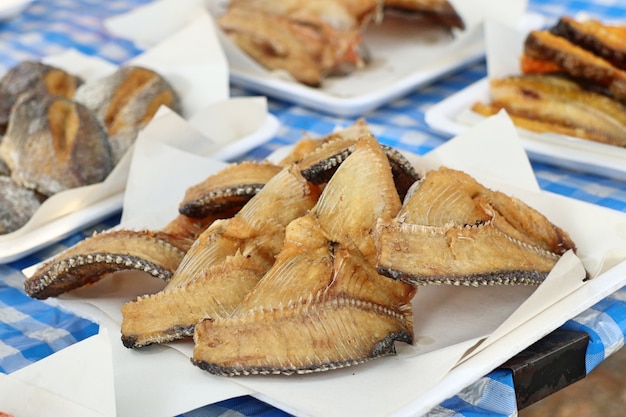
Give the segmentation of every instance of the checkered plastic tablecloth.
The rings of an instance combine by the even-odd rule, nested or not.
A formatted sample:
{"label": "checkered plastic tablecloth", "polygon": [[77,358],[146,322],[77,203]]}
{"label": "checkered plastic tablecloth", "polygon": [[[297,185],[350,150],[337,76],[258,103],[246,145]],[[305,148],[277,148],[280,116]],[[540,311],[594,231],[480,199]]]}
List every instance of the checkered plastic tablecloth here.
{"label": "checkered plastic tablecloth", "polygon": [[[7,22],[0,22],[0,74],[24,59],[38,59],[72,47],[86,54],[99,56],[119,65],[140,52],[132,43],[112,36],[104,30],[103,19],[150,2],[146,0],[41,0],[35,2],[20,16]],[[10,373],[98,332],[97,324],[58,308],[54,302],[34,300],[26,296],[21,288],[22,269],[74,244],[96,230],[111,227],[119,222],[119,215],[114,215],[99,224],[71,236],[23,259],[0,267],[0,372]],[[424,120],[424,111],[430,106],[486,75],[485,63],[481,61],[461,69],[404,97],[364,115],[380,142],[423,155],[450,138],[432,132]],[[623,346],[626,332],[626,287],[567,322],[562,328],[587,332],[592,337],[585,357],[588,373],[608,356]],[[513,416],[517,413],[511,372],[497,369],[430,411],[432,416]],[[543,189],[621,211],[626,211],[626,183],[533,162],[538,181]],[[324,135],[338,126],[350,125],[355,119],[332,117],[286,102],[270,99],[270,110],[282,124],[274,138],[248,153],[244,158],[263,158],[277,148],[297,141],[305,131],[312,135]],[[618,19],[626,16],[626,0],[583,1],[535,0],[529,2],[529,9],[553,18],[583,11],[604,19]],[[184,414],[190,417],[229,415],[277,417],[288,414],[251,397],[247,396],[213,404]],[[255,94],[233,87],[233,95],[251,95]]]}

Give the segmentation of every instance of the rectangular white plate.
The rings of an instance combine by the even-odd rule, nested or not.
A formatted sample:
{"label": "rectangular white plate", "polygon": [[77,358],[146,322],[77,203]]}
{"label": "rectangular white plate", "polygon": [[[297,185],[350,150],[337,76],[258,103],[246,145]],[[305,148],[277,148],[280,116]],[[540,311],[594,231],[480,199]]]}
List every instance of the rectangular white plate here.
{"label": "rectangular white plate", "polygon": [[[626,149],[618,147],[558,134],[546,133],[541,134],[518,128],[518,133],[525,149],[531,159],[572,170],[584,172],[619,180],[626,180]],[[438,103],[426,111],[425,118],[427,124],[436,131],[447,134],[456,135],[462,132],[481,121],[485,118],[470,111],[470,107],[477,101],[487,102],[490,100],[488,79],[484,78]]]}
{"label": "rectangular white plate", "polygon": [[[368,48],[372,61],[365,68],[357,70],[348,76],[328,77],[320,88],[311,87],[286,79],[273,76],[268,72],[260,72],[255,68],[251,68],[230,59],[230,78],[232,83],[238,86],[326,113],[342,116],[359,116],[399,97],[454,70],[483,58],[485,53],[481,27],[475,27],[460,47],[448,48],[447,52],[437,58],[432,58],[439,48],[449,47],[450,38],[446,39],[441,30],[425,29],[420,38],[420,31],[410,27],[410,23],[399,19],[394,22],[386,17],[382,24],[371,28],[365,33],[363,42]],[[420,57],[424,57],[427,63],[420,63]]]}
{"label": "rectangular white plate", "polygon": [[[54,220],[35,230],[5,241],[0,241],[0,263],[6,263],[11,262],[33,253],[47,245],[58,241],[81,229],[91,226],[121,210],[125,194],[119,193],[90,206]],[[213,155],[216,159],[227,160],[241,155],[272,138],[279,126],[278,120],[272,115],[268,113],[266,120],[256,132],[226,145],[215,151]]]}
{"label": "rectangular white plate", "polygon": [[[458,69],[484,58],[485,48],[482,25],[475,26],[463,35],[462,41],[452,41],[450,37],[443,36],[440,29],[424,27],[416,29],[417,22],[403,18],[392,16],[384,19],[382,24],[369,28],[364,34],[363,42],[370,51],[372,62],[365,68],[343,77],[329,77],[320,88],[315,88],[277,77],[249,66],[238,60],[229,59],[231,82],[235,85],[323,112],[341,116],[360,116],[398,98]],[[544,20],[543,16],[533,12],[526,12],[517,24],[523,28],[540,26]],[[439,50],[444,51],[437,56]]]}

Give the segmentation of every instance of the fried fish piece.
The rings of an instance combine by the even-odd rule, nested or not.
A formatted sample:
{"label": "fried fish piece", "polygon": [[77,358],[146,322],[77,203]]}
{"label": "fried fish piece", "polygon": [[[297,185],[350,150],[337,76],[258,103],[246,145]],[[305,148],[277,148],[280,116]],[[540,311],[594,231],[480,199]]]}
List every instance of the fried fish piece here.
{"label": "fried fish piece", "polygon": [[181,113],[181,105],[179,95],[165,78],[153,70],[138,66],[129,65],[121,67],[113,73],[105,77],[86,82],[77,89],[74,99],[94,112],[96,116],[105,128],[110,140],[114,164],[119,161],[137,137],[138,132],[149,123],[161,105],[167,106],[175,112]]}
{"label": "fried fish piece", "polygon": [[[336,0],[319,0],[314,2],[263,0],[232,1],[225,14],[219,17],[218,24],[227,36],[243,51],[268,70],[285,70],[296,80],[304,84],[316,87],[321,85],[324,78],[332,74],[346,74],[365,65],[365,59],[362,50],[361,29],[366,16],[374,12],[378,6],[377,0],[344,1]],[[352,3],[365,3],[364,7],[350,7]]]}
{"label": "fried fish piece", "polygon": [[179,206],[179,212],[190,217],[203,217],[212,213],[222,211],[226,208],[238,207],[240,208],[262,189],[264,185],[283,168],[266,161],[245,161],[231,164],[197,184],[187,189],[184,197]]}
{"label": "fried fish piece", "polygon": [[0,145],[0,156],[10,168],[12,179],[19,184],[47,196],[72,188],[98,183],[105,179],[114,166],[106,133],[92,112],[84,106],[67,98],[31,91],[20,96],[13,107],[7,131]]}
{"label": "fried fish piece", "polygon": [[524,43],[524,55],[533,60],[553,63],[559,71],[566,73],[572,77],[606,90],[612,97],[618,100],[626,100],[626,72],[614,66],[609,62],[593,53],[575,45],[565,38],[556,35],[547,30],[534,30],[529,33]]}
{"label": "fried fish piece", "polygon": [[25,280],[24,287],[27,294],[34,298],[43,299],[56,296],[101,280],[111,273],[128,270],[136,270],[145,272],[165,282],[169,281],[187,251],[200,233],[208,227],[218,216],[201,219],[192,219],[179,215],[160,231],[119,229],[107,231],[91,236],[62,252],[51,260],[46,262],[30,277]]}
{"label": "fried fish piece", "polygon": [[[343,161],[353,152],[358,139],[372,134],[366,122],[361,119],[351,126],[326,136],[318,147],[302,158],[299,162],[303,175],[310,181],[316,184],[323,184],[329,181]],[[387,156],[390,163],[395,184],[401,199],[405,196],[408,189],[420,176],[416,169],[401,152],[389,146],[381,145]]]}
{"label": "fried fish piece", "polygon": [[0,135],[4,134],[8,123],[11,109],[14,103],[18,100],[21,95],[30,91],[35,91],[42,93],[61,96],[67,98],[73,98],[77,88],[84,82],[82,78],[66,71],[60,68],[37,61],[26,60],[16,65],[0,78]]}
{"label": "fried fish piece", "polygon": [[560,18],[556,24],[549,31],[558,36],[562,37],[604,59],[616,67],[626,71],[626,26],[620,25],[611,25],[605,24],[595,19],[580,21],[570,17],[566,16]]}
{"label": "fried fish piece", "polygon": [[171,280],[161,292],[141,297],[122,306],[122,341],[126,347],[137,348],[156,343],[163,343],[192,336],[196,324],[205,317],[214,318],[230,314],[264,274],[272,265],[283,244],[285,228],[290,221],[305,214],[315,203],[319,195],[319,189],[305,180],[295,166],[291,165],[280,171],[231,219],[215,223],[199,237],[181,262]]}
{"label": "fried fish piece", "polygon": [[464,172],[442,167],[427,173],[423,179],[416,183],[396,218],[390,221],[380,220],[376,226],[378,272],[395,279],[419,285],[424,284],[484,285],[505,284],[538,285],[543,281],[562,254],[569,250],[575,250],[575,245],[567,233],[553,224],[543,215],[517,198],[486,188]]}
{"label": "fried fish piece", "polygon": [[493,101],[489,104],[477,103],[471,108],[477,113],[488,116],[496,113],[501,109],[506,109],[516,125],[538,133],[549,132],[558,133],[618,146],[626,146],[626,105],[598,93],[586,90],[577,83],[556,75],[523,75],[490,80],[490,91]]}
{"label": "fried fish piece", "polygon": [[465,29],[465,24],[461,17],[450,3],[446,0],[384,0],[385,8],[399,9],[422,15],[426,18],[439,22],[446,26],[461,29]]}
{"label": "fried fish piece", "polygon": [[287,228],[284,246],[273,266],[230,316],[202,320],[196,327],[194,336],[195,346],[192,362],[200,368],[217,375],[282,374],[321,372],[353,365],[395,353],[394,341],[413,343],[413,318],[411,302],[416,287],[378,275],[373,264],[375,251],[372,230],[377,218],[387,219],[394,216],[401,204],[395,187],[386,155],[373,137],[367,136],[358,142],[355,150],[338,169],[325,188],[318,202],[310,213],[291,222]]}

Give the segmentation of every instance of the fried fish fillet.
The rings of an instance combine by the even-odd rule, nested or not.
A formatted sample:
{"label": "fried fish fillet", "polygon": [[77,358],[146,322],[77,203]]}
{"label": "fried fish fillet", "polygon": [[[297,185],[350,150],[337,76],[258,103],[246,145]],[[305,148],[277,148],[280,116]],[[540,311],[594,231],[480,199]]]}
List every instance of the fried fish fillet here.
{"label": "fried fish fillet", "polygon": [[171,277],[196,238],[216,217],[207,217],[203,219],[190,219],[183,216],[178,216],[165,227],[159,231],[122,229],[103,232],[85,239],[45,263],[30,277],[25,280],[24,287],[27,294],[34,298],[43,299],[65,293],[77,288],[89,285],[101,280],[111,273],[127,270],[139,270],[167,282]]}
{"label": "fried fish fillet", "polygon": [[497,191],[491,191],[463,172],[444,167],[430,171],[415,185],[396,218],[388,221],[381,219],[376,226],[378,271],[387,276],[414,284],[492,285],[497,284],[540,284],[545,278],[562,254],[569,250],[575,250],[575,245],[567,233],[553,224],[543,215],[520,200]]}
{"label": "fried fish fillet", "polygon": [[416,290],[413,286],[378,275],[374,266],[375,250],[372,230],[377,218],[390,219],[400,207],[400,200],[396,191],[387,157],[374,138],[368,136],[358,141],[354,151],[341,165],[326,186],[316,205],[310,213],[291,222],[287,228],[284,247],[278,255],[276,262],[230,316],[202,320],[196,327],[194,336],[195,346],[192,362],[200,368],[217,375],[284,374],[320,372],[352,365],[395,353],[394,341],[413,342],[413,320],[411,300]]}
{"label": "fried fish fillet", "polygon": [[490,80],[491,104],[475,103],[472,108],[475,112],[487,116],[495,114],[501,109],[506,109],[516,125],[538,133],[549,132],[558,133],[622,147],[626,146],[626,105],[599,93],[586,90],[575,82],[556,75],[525,75]]}
{"label": "fried fish fillet", "polygon": [[295,218],[302,216],[315,204],[319,195],[317,187],[307,182],[293,165],[285,168],[269,180],[265,186],[232,218],[215,223],[204,232],[187,252],[167,286],[159,293],[144,296],[123,306],[122,341],[126,347],[137,348],[156,343],[163,343],[191,336],[196,324],[203,318],[215,318],[230,314],[244,297],[272,265],[282,247],[286,225]]}
{"label": "fried fish fillet", "polygon": [[[365,61],[361,49],[361,28],[366,20],[366,16],[377,9],[377,0],[344,1],[338,0],[319,0],[314,2],[263,0],[242,0],[231,2],[225,14],[218,19],[219,26],[232,41],[261,65],[269,70],[285,70],[298,81],[311,86],[319,86],[324,78],[331,74],[344,74],[363,66]],[[363,3],[363,7],[352,7],[353,3],[358,4]]]}
{"label": "fried fish fillet", "polygon": [[605,24],[595,19],[580,21],[566,16],[560,18],[558,22],[549,30],[554,34],[569,40],[570,42],[591,52],[609,62],[616,67],[626,71],[626,26],[612,25]]}
{"label": "fried fish fillet", "polygon": [[619,69],[606,60],[583,48],[571,43],[568,39],[558,36],[547,30],[535,30],[530,32],[524,43],[524,54],[529,60],[551,63],[556,70],[567,74],[574,78],[606,90],[611,96],[618,100],[626,100],[626,71]]}
{"label": "fried fish fillet", "polygon": [[216,173],[208,177],[203,181],[187,189],[183,199],[179,205],[179,212],[190,217],[203,217],[213,212],[219,212],[227,208],[241,207],[247,203],[253,196],[257,194],[264,185],[281,170],[281,167],[265,161],[258,162],[250,161],[246,161],[236,164],[230,164]]}

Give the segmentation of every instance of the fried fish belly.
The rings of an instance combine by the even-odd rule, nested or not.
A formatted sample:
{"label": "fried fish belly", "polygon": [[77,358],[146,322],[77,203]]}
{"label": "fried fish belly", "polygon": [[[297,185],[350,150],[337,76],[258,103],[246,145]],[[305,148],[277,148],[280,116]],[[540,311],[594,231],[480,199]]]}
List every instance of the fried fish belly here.
{"label": "fried fish belly", "polygon": [[507,111],[516,125],[525,129],[541,133],[550,132],[572,136],[617,146],[626,146],[626,105],[599,93],[582,88],[578,83],[557,75],[546,75],[532,74],[490,80],[491,104],[475,103],[471,109],[477,113],[487,116],[492,115],[503,109]]}
{"label": "fried fish belly", "polygon": [[509,284],[536,285],[542,282],[561,256],[568,250],[575,250],[575,245],[567,233],[552,223],[542,214],[518,199],[500,192],[489,190],[464,172],[443,167],[426,173],[423,179],[416,183],[396,218],[389,221],[380,220],[376,227],[378,255],[377,259],[378,271],[389,277],[418,285],[428,284],[479,285]]}
{"label": "fried fish belly", "polygon": [[198,367],[214,374],[229,376],[257,374],[300,374],[326,371],[353,365],[395,353],[394,341],[411,343],[413,339],[413,318],[411,300],[416,290],[415,286],[387,278],[377,273],[374,265],[376,252],[372,231],[377,218],[391,219],[401,206],[386,154],[372,136],[366,136],[357,142],[355,149],[338,168],[324,189],[314,208],[306,215],[292,221],[287,228],[284,245],[274,264],[231,315],[201,321],[196,327],[194,335],[195,346],[192,361]]}

